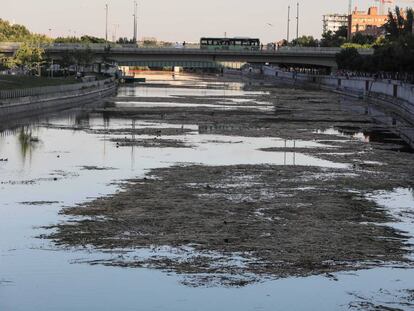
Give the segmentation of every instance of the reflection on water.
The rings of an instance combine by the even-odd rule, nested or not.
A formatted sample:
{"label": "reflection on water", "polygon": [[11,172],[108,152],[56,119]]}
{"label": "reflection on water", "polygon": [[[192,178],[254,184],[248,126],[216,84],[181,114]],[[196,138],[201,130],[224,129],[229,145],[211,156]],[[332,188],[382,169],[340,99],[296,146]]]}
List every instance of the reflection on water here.
{"label": "reflection on water", "polygon": [[384,109],[372,104],[353,100],[347,97],[343,97],[341,100],[341,108],[345,111],[352,111],[362,115],[366,115],[373,119],[379,126],[378,130],[366,131],[362,131],[358,129],[342,127],[335,128],[341,133],[339,134],[351,135],[363,141],[369,142],[386,143],[393,143],[401,146],[395,150],[406,152],[411,152],[414,147],[414,125],[411,120],[408,120],[404,112],[400,113],[395,112],[388,109]]}
{"label": "reflection on water", "polygon": [[[287,141],[275,138],[226,136],[214,134],[215,127],[150,122],[128,118],[113,118],[101,113],[76,112],[56,115],[22,127],[0,133],[0,158],[8,158],[9,162],[0,162],[0,310],[25,311],[40,310],[45,311],[100,310],[238,310],[347,310],[351,299],[349,292],[370,294],[384,288],[392,292],[411,287],[414,276],[414,269],[402,269],[384,268],[352,273],[337,273],[338,283],[323,276],[300,278],[291,278],[250,285],[243,288],[192,288],[179,285],[180,276],[147,269],[127,269],[70,263],[83,258],[91,258],[90,249],[79,252],[50,251],[53,245],[48,241],[34,238],[44,233],[42,226],[54,224],[64,219],[57,214],[63,206],[71,206],[84,201],[115,192],[118,186],[112,182],[143,176],[150,168],[167,167],[178,163],[202,163],[208,165],[254,164],[265,163],[279,165],[309,165],[344,168],[348,166],[318,159],[295,152],[262,152],[257,149],[276,147],[319,147],[318,142],[300,141]],[[104,131],[108,129],[145,129],[154,128],[184,128],[189,131],[184,135],[167,137],[184,141],[195,148],[151,148],[133,147],[117,148],[109,139],[116,137],[124,137],[124,133],[112,134]],[[121,88],[120,96],[151,96],[188,94],[209,95],[215,92],[221,96],[255,96],[240,89],[230,90],[211,90],[148,88]],[[18,202],[52,202],[48,204],[32,206]],[[149,138],[154,136],[130,134],[132,139]],[[89,170],[84,167],[112,168],[107,170]],[[407,195],[407,206],[414,201]],[[106,254],[92,254],[95,259]]]}
{"label": "reflection on water", "polygon": [[347,137],[361,141],[367,143],[385,143],[392,144],[396,147],[390,149],[397,151],[404,152],[414,152],[413,148],[404,140],[395,133],[390,130],[383,128],[364,130],[360,128],[337,126],[335,127],[322,130],[315,131],[318,133],[339,136],[343,137]]}
{"label": "reflection on water", "polygon": [[18,135],[18,141],[20,145],[21,156],[23,163],[27,160],[27,158],[31,159],[32,154],[34,151],[38,146],[40,141],[39,138],[33,135],[31,127],[22,127]]}
{"label": "reflection on water", "polygon": [[207,89],[201,88],[197,89],[175,88],[151,87],[143,86],[139,86],[141,87],[131,88],[125,87],[121,88],[118,97],[147,97],[164,98],[182,96],[221,96],[225,97],[236,96],[251,96],[258,95],[261,93],[255,92],[246,92],[242,90],[236,89]]}

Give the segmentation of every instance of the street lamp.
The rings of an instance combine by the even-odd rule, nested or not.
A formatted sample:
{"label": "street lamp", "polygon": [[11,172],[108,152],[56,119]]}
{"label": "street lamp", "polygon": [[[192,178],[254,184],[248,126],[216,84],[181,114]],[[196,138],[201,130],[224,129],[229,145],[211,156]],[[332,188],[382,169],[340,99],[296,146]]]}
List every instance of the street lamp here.
{"label": "street lamp", "polygon": [[108,10],[109,8],[107,3],[105,6],[106,13],[106,17],[105,32],[105,41],[108,42]]}
{"label": "street lamp", "polygon": [[299,37],[299,1],[297,4],[297,14],[296,18],[297,22],[296,37],[297,41]]}
{"label": "street lamp", "polygon": [[290,4],[288,7],[288,12],[287,27],[287,43],[289,43],[290,27]]}

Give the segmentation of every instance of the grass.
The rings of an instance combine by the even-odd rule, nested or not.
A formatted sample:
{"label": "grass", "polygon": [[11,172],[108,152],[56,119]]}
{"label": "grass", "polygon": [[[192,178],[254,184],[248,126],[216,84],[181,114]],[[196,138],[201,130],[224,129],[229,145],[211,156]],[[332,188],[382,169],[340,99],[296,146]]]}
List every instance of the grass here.
{"label": "grass", "polygon": [[30,88],[48,86],[54,86],[58,85],[79,83],[80,82],[73,77],[63,78],[52,78],[42,77],[28,76],[6,75],[0,75],[0,90],[8,90],[15,89]]}

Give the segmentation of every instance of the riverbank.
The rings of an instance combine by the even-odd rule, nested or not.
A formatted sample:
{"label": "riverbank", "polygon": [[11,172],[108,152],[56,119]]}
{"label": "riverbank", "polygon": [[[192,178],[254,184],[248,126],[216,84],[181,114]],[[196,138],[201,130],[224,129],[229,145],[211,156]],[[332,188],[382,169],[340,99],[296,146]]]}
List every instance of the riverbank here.
{"label": "riverbank", "polygon": [[9,120],[13,118],[17,119],[69,108],[97,101],[105,97],[112,96],[116,91],[117,86],[116,82],[112,77],[104,80],[83,83],[69,84],[53,86],[35,88],[1,91],[0,94],[0,119]]}
{"label": "riverbank", "polygon": [[387,118],[383,114],[376,120],[391,128],[389,129],[402,138],[408,144],[414,148],[414,133],[413,129],[414,121],[414,85],[403,83],[398,81],[386,80],[376,80],[372,78],[360,78],[340,76],[322,76],[307,74],[282,71],[276,68],[268,66],[264,66],[260,72],[251,73],[247,72],[242,73],[242,75],[253,76],[258,79],[264,79],[286,86],[328,91],[362,100],[379,107],[386,112]]}

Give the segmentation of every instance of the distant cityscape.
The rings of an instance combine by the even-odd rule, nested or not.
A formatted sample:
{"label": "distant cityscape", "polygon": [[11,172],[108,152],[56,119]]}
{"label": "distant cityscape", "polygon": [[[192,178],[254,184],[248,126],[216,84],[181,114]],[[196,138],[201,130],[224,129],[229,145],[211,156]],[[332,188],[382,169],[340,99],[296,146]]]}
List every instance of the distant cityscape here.
{"label": "distant cityscape", "polygon": [[338,31],[342,27],[346,27],[348,31],[348,38],[350,38],[357,33],[372,36],[376,38],[386,33],[384,26],[389,16],[383,12],[383,8],[374,6],[370,6],[367,11],[361,10],[356,7],[348,14],[344,14],[336,13],[323,15],[323,33],[334,32]]}

